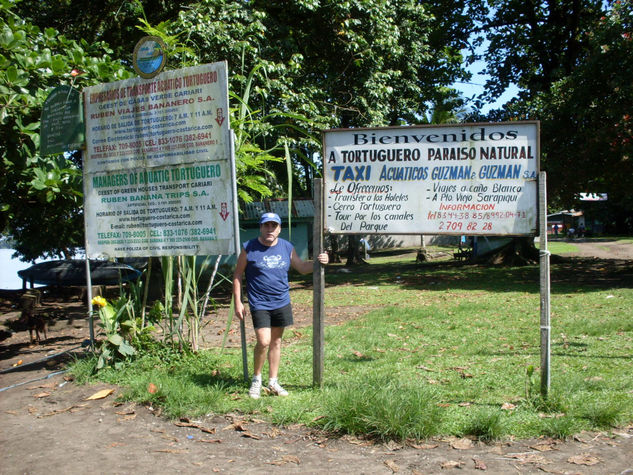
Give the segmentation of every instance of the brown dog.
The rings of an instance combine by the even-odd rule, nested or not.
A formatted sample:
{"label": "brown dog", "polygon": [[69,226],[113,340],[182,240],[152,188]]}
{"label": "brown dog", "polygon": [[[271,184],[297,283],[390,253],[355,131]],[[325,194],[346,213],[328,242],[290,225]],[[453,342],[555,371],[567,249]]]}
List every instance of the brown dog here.
{"label": "brown dog", "polygon": [[47,338],[46,329],[46,321],[43,315],[39,313],[37,308],[40,304],[40,291],[31,291],[24,294],[21,299],[21,305],[22,311],[19,321],[22,323],[28,328],[30,337],[30,342],[34,344],[33,332],[35,332],[36,341],[39,344],[41,340],[40,337],[40,332],[42,332],[45,340]]}

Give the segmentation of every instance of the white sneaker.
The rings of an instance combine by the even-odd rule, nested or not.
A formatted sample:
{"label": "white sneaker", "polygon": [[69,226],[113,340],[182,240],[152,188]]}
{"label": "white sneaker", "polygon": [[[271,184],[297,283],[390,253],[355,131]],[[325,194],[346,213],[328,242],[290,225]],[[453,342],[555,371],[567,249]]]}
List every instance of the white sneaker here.
{"label": "white sneaker", "polygon": [[259,399],[262,387],[262,383],[261,379],[253,378],[252,381],[249,391],[249,397],[253,399]]}
{"label": "white sneaker", "polygon": [[289,393],[276,381],[274,382],[269,384],[269,385],[266,389],[267,392],[272,395],[283,396],[288,396]]}

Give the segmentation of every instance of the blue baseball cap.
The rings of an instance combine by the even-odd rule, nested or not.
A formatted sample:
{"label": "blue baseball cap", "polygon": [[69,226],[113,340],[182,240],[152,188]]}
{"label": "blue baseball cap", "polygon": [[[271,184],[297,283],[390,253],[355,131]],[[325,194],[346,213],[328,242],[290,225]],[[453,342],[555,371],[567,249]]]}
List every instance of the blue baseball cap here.
{"label": "blue baseball cap", "polygon": [[281,225],[281,220],[278,214],[270,212],[268,212],[262,214],[260,220],[260,225],[265,223],[268,222],[275,222],[280,225]]}

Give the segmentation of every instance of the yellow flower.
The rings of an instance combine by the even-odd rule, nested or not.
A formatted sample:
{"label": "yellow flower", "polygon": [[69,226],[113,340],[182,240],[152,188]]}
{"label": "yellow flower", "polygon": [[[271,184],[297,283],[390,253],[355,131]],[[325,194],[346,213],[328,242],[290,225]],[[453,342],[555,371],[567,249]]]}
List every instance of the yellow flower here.
{"label": "yellow flower", "polygon": [[100,307],[104,307],[107,305],[107,301],[102,297],[100,296],[96,296],[91,300],[92,305],[97,305]]}

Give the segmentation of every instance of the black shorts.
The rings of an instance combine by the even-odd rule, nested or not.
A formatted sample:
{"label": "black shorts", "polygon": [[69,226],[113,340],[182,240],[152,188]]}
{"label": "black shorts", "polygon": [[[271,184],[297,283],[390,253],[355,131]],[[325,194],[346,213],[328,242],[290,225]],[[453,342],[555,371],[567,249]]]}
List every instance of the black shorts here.
{"label": "black shorts", "polygon": [[293,325],[293,318],[291,305],[289,303],[288,305],[278,309],[272,310],[251,310],[251,312],[253,323],[255,329],[275,327],[285,327]]}

